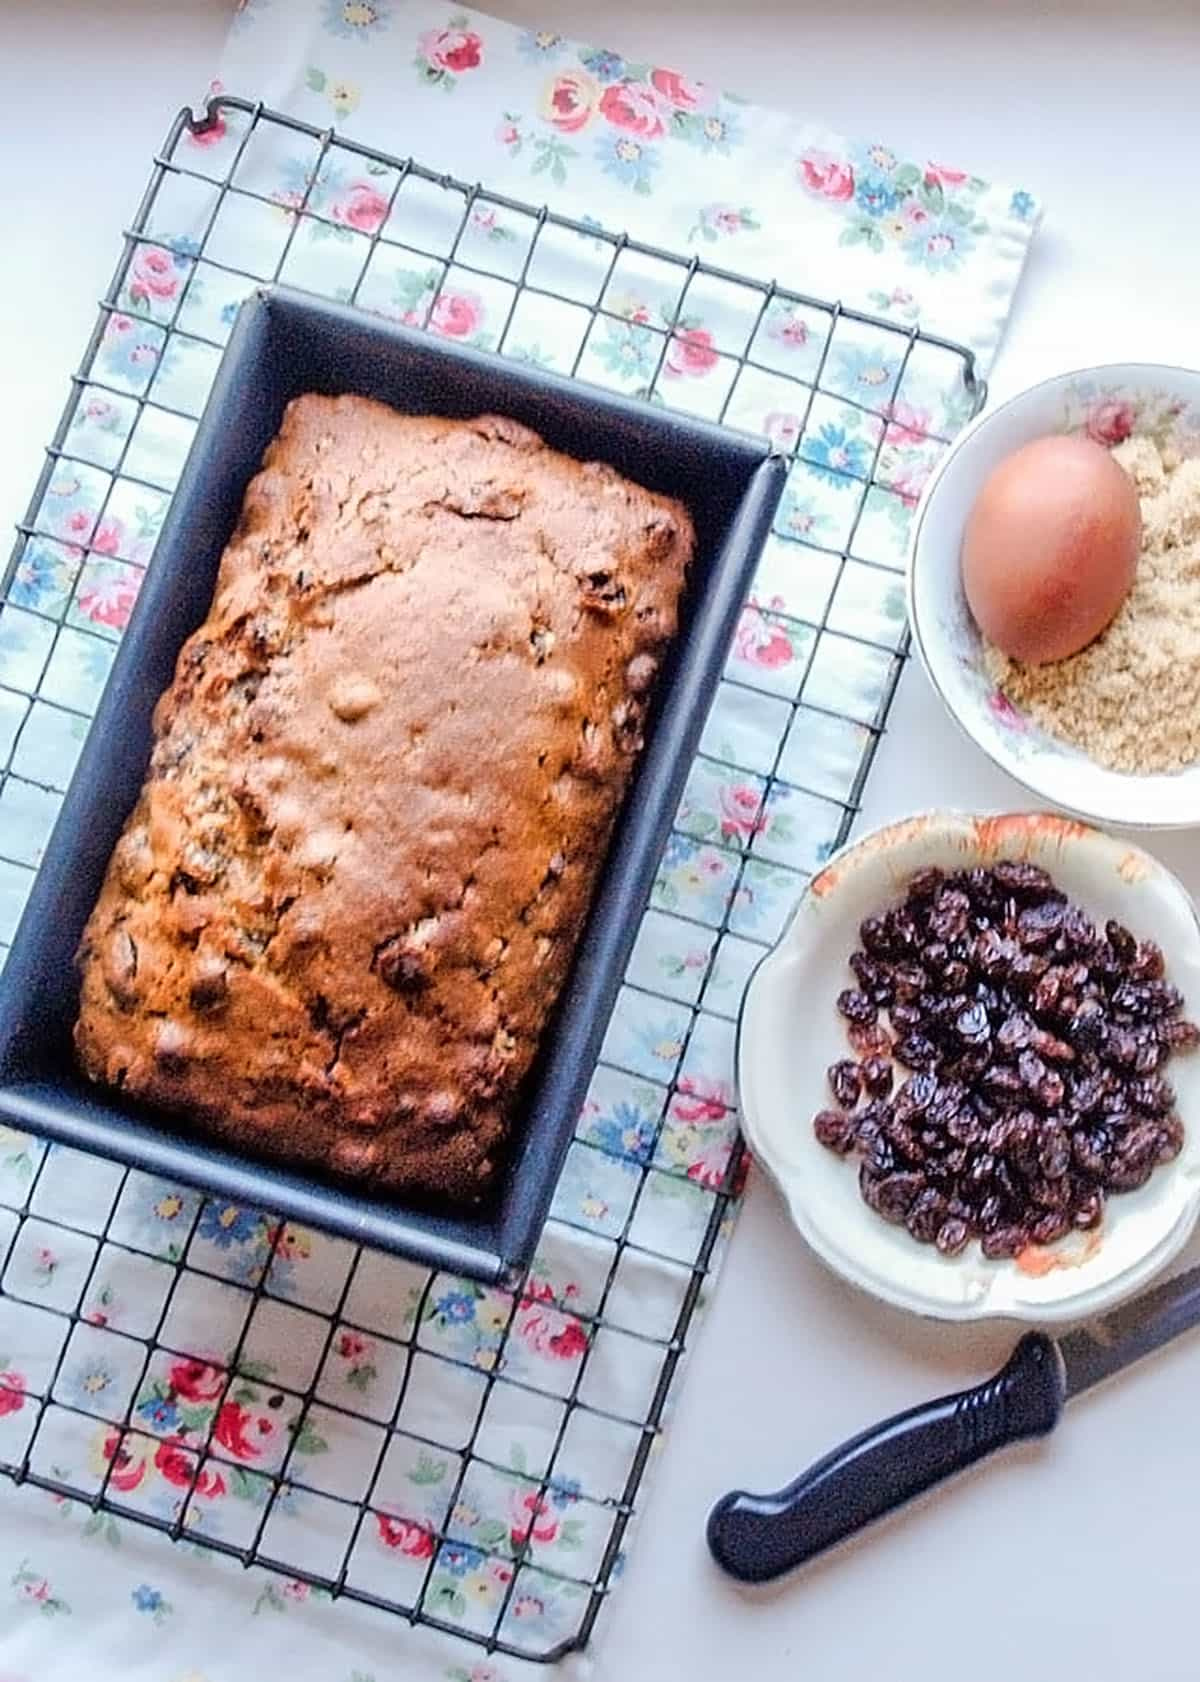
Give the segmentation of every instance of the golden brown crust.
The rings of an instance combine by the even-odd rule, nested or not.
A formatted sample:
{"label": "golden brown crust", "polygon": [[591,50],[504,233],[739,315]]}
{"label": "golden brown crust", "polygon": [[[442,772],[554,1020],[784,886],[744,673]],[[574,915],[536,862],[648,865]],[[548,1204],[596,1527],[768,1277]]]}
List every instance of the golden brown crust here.
{"label": "golden brown crust", "polygon": [[246,497],[239,526],[223,557],[210,615],[181,650],[173,684],[157,704],[152,764],[83,937],[77,1051],[88,1076],[187,1117],[238,1145],[356,1177],[373,1187],[476,1197],[491,1178],[513,1103],[569,964],[639,743],[641,717],[676,611],[694,537],[686,510],[599,467],[554,453],[526,428],[489,416],[468,423],[402,416],[365,398],[308,396],[295,400]]}

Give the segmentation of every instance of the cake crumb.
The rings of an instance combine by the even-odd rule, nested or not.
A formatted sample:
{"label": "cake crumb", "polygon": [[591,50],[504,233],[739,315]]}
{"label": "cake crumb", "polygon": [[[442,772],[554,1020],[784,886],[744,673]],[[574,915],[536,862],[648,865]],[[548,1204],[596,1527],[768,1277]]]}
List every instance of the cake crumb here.
{"label": "cake crumb", "polygon": [[1112,453],[1137,486],[1142,514],[1141,549],[1133,587],[1113,621],[1093,643],[1065,660],[1037,667],[1013,661],[992,645],[985,645],[985,670],[1005,695],[1047,732],[1074,744],[1102,765],[1131,774],[1180,771],[1200,759],[1200,458],[1181,459],[1147,435],[1135,435],[1115,448]]}

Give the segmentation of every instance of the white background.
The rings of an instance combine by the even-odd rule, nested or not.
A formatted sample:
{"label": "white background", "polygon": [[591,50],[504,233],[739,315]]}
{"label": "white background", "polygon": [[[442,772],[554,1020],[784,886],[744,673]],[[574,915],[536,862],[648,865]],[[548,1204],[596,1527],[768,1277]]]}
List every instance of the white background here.
{"label": "white background", "polygon": [[[876,1416],[980,1376],[1005,1356],[1013,1335],[926,1327],[858,1299],[810,1261],[765,1185],[755,1182],[689,1370],[604,1644],[603,1682],[866,1682],[956,1675],[978,1682],[1040,1682],[1067,1673],[1095,1682],[1195,1682],[1200,1551],[1191,1517],[1200,1500],[1199,1336],[1081,1403],[1050,1442],[994,1463],[776,1590],[750,1595],[725,1582],[706,1559],[702,1524],[713,1499],[732,1483],[771,1489]],[[756,99],[1037,191],[1048,207],[992,386],[996,396],[1064,367],[1112,359],[1156,359],[1200,366],[1200,2],[968,0],[883,6],[860,0],[759,0],[651,5],[635,0],[491,0],[490,11],[679,67]],[[20,515],[149,164],[174,110],[213,75],[229,15],[225,0],[0,0],[0,146],[0,362],[4,383],[0,531]],[[868,792],[864,823],[937,804],[1020,808],[1024,796],[951,729],[917,669],[908,670]],[[1200,893],[1200,856],[1193,836],[1171,836],[1151,844]]]}

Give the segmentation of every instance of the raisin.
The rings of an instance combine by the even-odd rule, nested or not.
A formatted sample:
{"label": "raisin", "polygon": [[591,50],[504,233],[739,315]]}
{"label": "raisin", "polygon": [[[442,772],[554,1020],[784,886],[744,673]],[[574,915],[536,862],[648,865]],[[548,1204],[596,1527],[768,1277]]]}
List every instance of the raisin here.
{"label": "raisin", "polygon": [[873,1056],[865,1059],[860,1066],[860,1074],[864,1090],[871,1098],[886,1098],[891,1094],[893,1083],[893,1072],[891,1063],[883,1057]]}
{"label": "raisin", "polygon": [[873,1001],[863,992],[848,988],[839,995],[836,1001],[838,1010],[849,1022],[861,1025],[872,1025],[877,1019],[877,1008]]}
{"label": "raisin", "polygon": [[873,957],[884,958],[891,956],[891,947],[886,922],[880,918],[873,917],[865,919],[859,928],[859,936],[862,947]]}
{"label": "raisin", "polygon": [[848,1059],[843,1059],[830,1066],[827,1072],[827,1076],[830,1089],[837,1103],[844,1109],[853,1109],[858,1103],[861,1096],[861,1076],[858,1064]]}
{"label": "raisin", "polygon": [[954,1025],[956,1033],[965,1044],[972,1046],[980,1045],[987,1041],[991,1032],[986,1005],[977,999],[974,1003],[969,1004],[956,1015]]}
{"label": "raisin", "polygon": [[895,1054],[898,1061],[913,1069],[929,1069],[935,1067],[942,1057],[934,1041],[919,1032],[913,1031],[898,1041],[895,1047]]}
{"label": "raisin", "polygon": [[1030,1235],[1033,1242],[1040,1245],[1048,1245],[1054,1243],[1070,1230],[1072,1222],[1071,1216],[1063,1210],[1053,1210],[1047,1212],[1034,1221],[1030,1228]]}
{"label": "raisin", "polygon": [[1190,1021],[1182,1019],[1157,1022],[1155,1032],[1160,1044],[1175,1050],[1191,1050],[1200,1044],[1200,1027]]}
{"label": "raisin", "polygon": [[981,1246],[984,1256],[990,1259],[1001,1259],[1014,1257],[1027,1247],[1030,1239],[1026,1229],[1018,1225],[997,1226],[984,1235],[981,1241]]}
{"label": "raisin", "polygon": [[930,866],[917,871],[910,880],[908,886],[908,896],[910,900],[918,901],[930,898],[941,888],[945,880],[945,872],[938,867]]}
{"label": "raisin", "polygon": [[875,1189],[877,1210],[887,1220],[895,1224],[902,1224],[914,1202],[924,1186],[923,1176],[918,1173],[901,1171],[885,1175],[879,1180]]}
{"label": "raisin", "polygon": [[1104,1196],[1100,1190],[1095,1188],[1082,1196],[1075,1206],[1072,1215],[1072,1223],[1078,1230],[1090,1230],[1099,1225],[1103,1216]]}
{"label": "raisin", "polygon": [[929,929],[936,939],[949,942],[961,937],[967,931],[971,904],[967,895],[956,889],[945,888],[938,895],[929,914]]}
{"label": "raisin", "polygon": [[944,1221],[937,1233],[935,1240],[936,1247],[943,1256],[952,1257],[960,1254],[969,1242],[971,1235],[969,1227],[964,1219],[953,1216]]}
{"label": "raisin", "polygon": [[904,1222],[910,1234],[921,1243],[934,1243],[947,1217],[947,1203],[945,1197],[935,1189],[927,1186],[919,1192],[909,1208]]}
{"label": "raisin", "polygon": [[822,1145],[840,1155],[849,1154],[854,1148],[856,1133],[854,1119],[843,1112],[824,1110],[816,1115],[813,1125],[815,1136]]}

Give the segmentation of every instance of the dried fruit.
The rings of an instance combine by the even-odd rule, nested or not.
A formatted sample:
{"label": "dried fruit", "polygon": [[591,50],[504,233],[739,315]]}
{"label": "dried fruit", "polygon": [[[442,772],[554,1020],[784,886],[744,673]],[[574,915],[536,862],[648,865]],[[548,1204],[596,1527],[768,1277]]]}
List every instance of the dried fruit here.
{"label": "dried fruit", "polygon": [[1181,1017],[1181,994],[1165,980],[1162,949],[1110,920],[1101,932],[1082,909],[1068,901],[1045,871],[1022,860],[947,875],[933,867],[914,876],[904,900],[860,925],[861,948],[849,960],[857,984],[836,1000],[859,1063],[845,1058],[829,1067],[829,1086],[842,1111],[824,1110],[813,1121],[817,1139],[836,1154],[859,1153],[861,1194],[874,1211],[950,1257],[978,1237],[987,1256],[1001,1258],[1100,1223],[1106,1195],[1136,1188],[1183,1149],[1184,1129],[1162,1070],[1174,1052],[1200,1047],[1200,1027]]}

